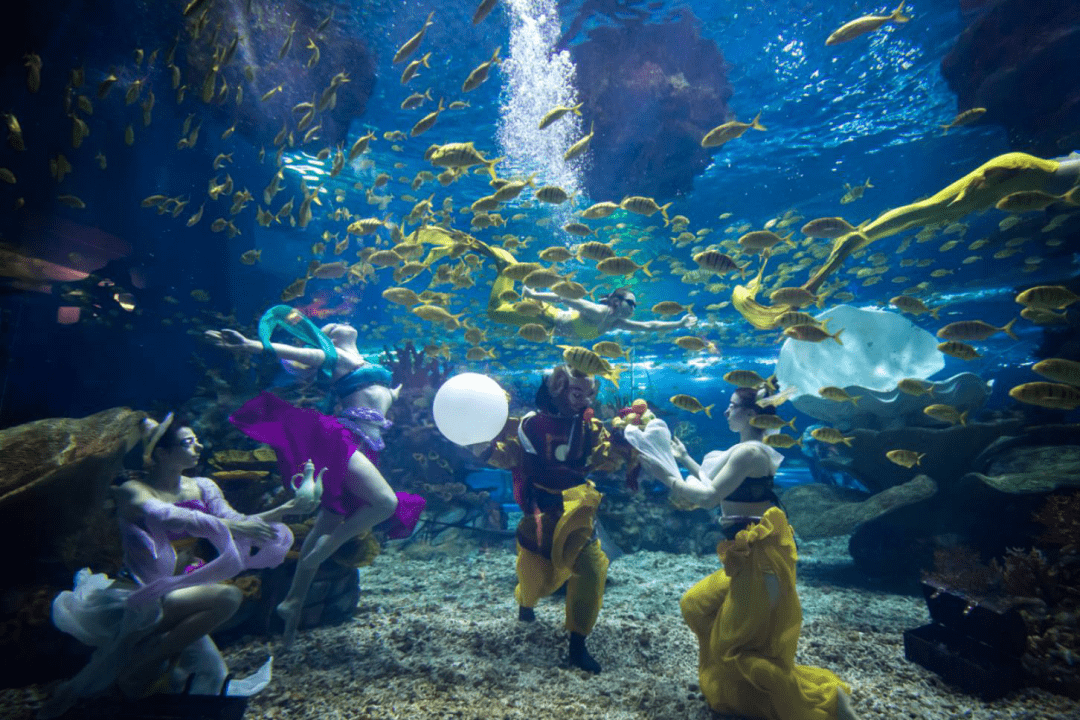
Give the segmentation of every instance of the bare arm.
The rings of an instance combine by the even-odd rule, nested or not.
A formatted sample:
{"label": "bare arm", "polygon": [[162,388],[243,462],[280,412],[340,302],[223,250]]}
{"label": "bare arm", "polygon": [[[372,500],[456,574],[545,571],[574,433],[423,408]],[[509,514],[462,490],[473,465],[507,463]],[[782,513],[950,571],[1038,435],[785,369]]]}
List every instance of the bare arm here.
{"label": "bare arm", "polygon": [[533,299],[555,304],[561,304],[580,312],[593,313],[598,313],[604,310],[605,306],[593,302],[580,299],[567,299],[553,293],[536,291],[526,287],[523,291],[523,296]]}
{"label": "bare arm", "polygon": [[[249,354],[256,354],[262,352],[264,348],[261,342],[247,338],[237,331],[229,329],[224,329],[220,331],[206,331],[206,336],[219,347]],[[309,367],[320,367],[325,360],[325,354],[322,350],[315,348],[304,348],[278,343],[271,343],[271,347],[279,358],[300,363]]]}
{"label": "bare arm", "polygon": [[688,314],[678,321],[636,321],[627,319],[621,320],[615,323],[615,328],[633,331],[659,331],[683,328],[692,326],[697,320],[696,316]]}
{"label": "bare arm", "polygon": [[767,457],[757,449],[744,447],[737,449],[727,461],[723,464],[712,478],[698,478],[691,476],[685,480],[676,480],[670,485],[674,499],[691,504],[695,507],[712,508],[718,505],[741,485],[747,477],[753,477],[769,474],[773,471]]}

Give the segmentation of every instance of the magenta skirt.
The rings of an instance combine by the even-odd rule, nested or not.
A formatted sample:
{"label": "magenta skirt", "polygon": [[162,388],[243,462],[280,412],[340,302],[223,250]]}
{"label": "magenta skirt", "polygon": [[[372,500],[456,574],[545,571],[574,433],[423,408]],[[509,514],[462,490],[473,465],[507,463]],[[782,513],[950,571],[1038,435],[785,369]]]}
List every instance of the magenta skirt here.
{"label": "magenta skirt", "polygon": [[[317,470],[325,467],[321,507],[347,517],[366,505],[365,501],[348,490],[345,481],[348,476],[348,462],[358,449],[374,464],[378,465],[379,454],[333,417],[308,408],[298,408],[269,392],[263,392],[245,404],[230,416],[230,422],[252,439],[269,445],[276,451],[279,471],[287,488],[295,474],[302,472],[304,463],[310,459]],[[392,538],[406,537],[411,534],[425,505],[424,497],[398,491],[398,504],[394,515],[382,524]]]}

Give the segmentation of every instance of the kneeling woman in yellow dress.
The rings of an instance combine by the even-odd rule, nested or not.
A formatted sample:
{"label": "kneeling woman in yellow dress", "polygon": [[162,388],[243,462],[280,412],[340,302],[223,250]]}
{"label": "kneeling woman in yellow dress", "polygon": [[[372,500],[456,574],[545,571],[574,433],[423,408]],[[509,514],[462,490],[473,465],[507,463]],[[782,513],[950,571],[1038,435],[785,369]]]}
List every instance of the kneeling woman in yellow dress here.
{"label": "kneeling woman in yellow dress", "polygon": [[[678,439],[672,439],[663,421],[653,421],[644,431],[628,430],[626,439],[640,451],[642,466],[670,488],[672,502],[683,509],[721,507],[721,527],[728,539],[716,547],[724,568],[701,580],[685,593],[680,604],[685,621],[699,640],[699,677],[701,689],[714,711],[775,720],[819,720],[856,718],[849,699],[850,687],[829,670],[793,663],[803,618],[796,590],[796,550],[792,530],[773,490],[773,479],[783,456],[762,442],[764,432],[749,423],[756,414],[775,413],[775,408],[758,406],[756,390],[742,387],[734,392],[725,415],[730,429],[740,435],[740,442],[727,450],[710,452],[698,466]],[[692,474],[683,480],[675,464],[677,458]]]}

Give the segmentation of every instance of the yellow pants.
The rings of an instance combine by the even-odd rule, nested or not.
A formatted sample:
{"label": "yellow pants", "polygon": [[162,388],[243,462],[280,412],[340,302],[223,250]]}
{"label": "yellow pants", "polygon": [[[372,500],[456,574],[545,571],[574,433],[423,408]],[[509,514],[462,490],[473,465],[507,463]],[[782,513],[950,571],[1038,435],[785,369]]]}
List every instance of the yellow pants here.
{"label": "yellow pants", "polygon": [[598,540],[592,540],[593,521],[601,496],[591,485],[581,485],[563,492],[563,513],[561,517],[542,514],[539,534],[534,516],[524,516],[518,528],[519,534],[536,547],[540,548],[543,554],[526,549],[518,544],[516,600],[520,606],[532,608],[542,598],[553,594],[563,583],[567,583],[565,627],[568,631],[587,636],[595,624],[601,607],[609,562]]}
{"label": "yellow pants", "polygon": [[737,540],[721,542],[717,549],[725,567],[695,584],[681,599],[683,618],[699,640],[699,683],[712,709],[718,712],[779,720],[831,720],[837,718],[837,691],[851,692],[849,687],[829,670],[793,663],[801,627],[801,608],[795,586],[796,554],[792,531],[782,510],[771,507],[760,522],[739,533]]}

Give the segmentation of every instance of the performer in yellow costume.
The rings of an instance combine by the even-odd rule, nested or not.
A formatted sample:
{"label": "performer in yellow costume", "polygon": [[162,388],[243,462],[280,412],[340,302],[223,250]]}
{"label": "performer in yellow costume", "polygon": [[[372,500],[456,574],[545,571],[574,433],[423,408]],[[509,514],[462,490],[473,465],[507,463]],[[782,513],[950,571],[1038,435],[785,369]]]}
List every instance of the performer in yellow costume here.
{"label": "performer in yellow costume", "polygon": [[[875,241],[914,227],[953,222],[973,212],[991,207],[1004,198],[1015,193],[1037,191],[1055,195],[1066,193],[1080,181],[1080,157],[1074,155],[1060,160],[1043,159],[1015,151],[995,157],[930,197],[888,211],[859,229],[835,239],[829,259],[802,287],[814,293],[830,274],[838,268],[848,256]],[[761,287],[766,262],[765,258],[757,275],[749,284],[735,286],[732,295],[732,304],[751,324],[763,329],[775,327],[780,316],[789,310],[789,306],[766,306],[756,302],[756,296]]]}
{"label": "performer in yellow costume", "polygon": [[549,596],[566,582],[565,625],[570,634],[570,664],[596,674],[602,669],[586,648],[585,639],[595,625],[602,603],[608,560],[594,534],[593,521],[602,496],[586,477],[591,470],[613,470],[620,461],[612,449],[607,431],[589,408],[598,390],[598,381],[560,365],[545,377],[537,393],[537,411],[508,423],[506,430],[487,447],[487,462],[513,471],[515,498],[525,513],[517,528],[518,559],[515,597],[519,605],[519,620],[534,621],[534,607],[541,598]]}
{"label": "performer in yellow costume", "polygon": [[[725,414],[730,428],[740,435],[740,442],[725,451],[712,451],[698,466],[678,439],[671,439],[662,421],[653,420],[643,433],[628,428],[626,439],[639,449],[642,467],[671,488],[672,502],[684,508],[721,506],[721,526],[727,538],[716,547],[724,567],[688,589],[680,602],[684,620],[699,640],[699,685],[713,711],[772,720],[850,720],[856,717],[849,700],[850,687],[828,669],[798,665],[794,661],[801,625],[801,607],[796,590],[796,550],[793,533],[773,488],[773,479],[783,456],[761,441],[765,433],[748,423],[757,414],[775,414],[775,408],[758,406],[756,389],[738,388]],[[674,458],[683,463],[692,473],[684,480],[679,473]]]}

